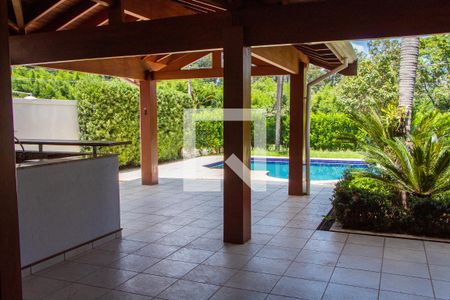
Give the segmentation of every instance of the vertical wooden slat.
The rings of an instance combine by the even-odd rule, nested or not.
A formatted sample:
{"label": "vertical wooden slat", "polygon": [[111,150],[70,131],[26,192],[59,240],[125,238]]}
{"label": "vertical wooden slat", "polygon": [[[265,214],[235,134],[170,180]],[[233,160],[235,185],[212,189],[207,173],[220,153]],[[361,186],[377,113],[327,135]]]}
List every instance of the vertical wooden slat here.
{"label": "vertical wooden slat", "polygon": [[124,4],[124,0],[114,0],[114,4],[109,7],[108,9],[108,13],[109,25],[118,24],[125,22],[125,16]]}
{"label": "vertical wooden slat", "polygon": [[289,178],[288,191],[289,195],[304,195],[304,190],[303,186],[305,177],[303,173],[303,161],[305,142],[305,107],[306,85],[306,65],[300,62],[299,73],[290,75],[290,131],[289,154]]}
{"label": "vertical wooden slat", "polygon": [[21,275],[20,256],[19,233],[16,181],[15,149],[14,142],[13,113],[11,87],[11,72],[10,67],[9,44],[7,5],[6,0],[0,0],[0,300],[11,300],[22,299],[21,286]]}
{"label": "vertical wooden slat", "polygon": [[[247,109],[251,107],[250,95],[251,73],[251,52],[250,48],[244,46],[244,35],[242,27],[234,26],[224,30],[224,109]],[[251,191],[250,187],[246,185],[239,175],[234,172],[229,166],[225,165],[224,172],[224,241],[232,243],[244,243],[251,238]],[[251,144],[250,125],[250,121],[224,121],[224,157],[225,161],[233,154],[245,164],[250,169],[250,150]]]}
{"label": "vertical wooden slat", "polygon": [[158,132],[157,117],[157,97],[156,90],[157,88],[155,80],[145,80],[140,82],[140,120],[141,142],[141,161],[142,183],[144,185],[151,185],[158,184],[158,149],[157,136]]}

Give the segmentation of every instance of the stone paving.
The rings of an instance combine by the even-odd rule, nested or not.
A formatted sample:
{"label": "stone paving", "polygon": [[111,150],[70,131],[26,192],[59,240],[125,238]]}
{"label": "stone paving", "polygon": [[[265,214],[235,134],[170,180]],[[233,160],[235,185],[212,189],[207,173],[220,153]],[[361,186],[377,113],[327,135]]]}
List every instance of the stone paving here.
{"label": "stone paving", "polygon": [[[158,186],[141,186],[139,179],[121,183],[121,201],[123,233],[122,238],[110,241],[71,259],[24,278],[23,283],[24,299],[81,299],[125,300],[164,299],[278,299],[378,299],[389,300],[450,299],[450,244],[329,232],[316,230],[322,218],[330,209],[331,186],[313,186],[311,196],[287,197],[287,184],[283,182],[268,182],[267,192],[252,192],[252,239],[242,246],[222,243],[223,200],[221,192],[184,192],[182,179],[163,178]],[[208,186],[208,179],[199,179],[197,185]]]}

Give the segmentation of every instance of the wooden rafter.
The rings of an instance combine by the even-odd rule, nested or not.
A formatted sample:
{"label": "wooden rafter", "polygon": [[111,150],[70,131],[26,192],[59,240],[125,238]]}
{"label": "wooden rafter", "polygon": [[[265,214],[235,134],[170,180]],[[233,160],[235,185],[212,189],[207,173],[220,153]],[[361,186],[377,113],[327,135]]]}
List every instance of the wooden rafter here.
{"label": "wooden rafter", "polygon": [[123,0],[115,0],[114,3],[110,4],[108,8],[108,24],[112,25],[113,24],[119,24],[125,22],[125,1]]}
{"label": "wooden rafter", "polygon": [[78,5],[71,9],[67,11],[62,15],[60,16],[54,21],[48,24],[44,27],[39,30],[41,31],[55,31],[63,29],[70,24],[81,18],[92,10],[96,8],[99,4],[92,2],[87,1],[83,1]]}
{"label": "wooden rafter", "polygon": [[173,60],[163,69],[160,71],[172,71],[179,70],[188,65],[202,58],[210,53],[211,52],[194,52],[192,53],[184,54]]}
{"label": "wooden rafter", "polygon": [[40,4],[39,5],[35,10],[30,13],[30,15],[25,18],[26,20],[25,31],[29,31],[30,27],[32,27],[34,22],[42,18],[49,13],[55,8],[61,4],[66,0],[43,0],[38,2]]}
{"label": "wooden rafter", "polygon": [[22,4],[21,0],[12,0],[12,3],[17,25],[20,31],[23,31],[25,28],[25,24],[23,11]]}
{"label": "wooden rafter", "polygon": [[14,22],[9,19],[8,20],[8,24],[9,28],[10,28],[17,32],[20,30],[16,23]]}
{"label": "wooden rafter", "polygon": [[[448,20],[449,0],[425,0],[412,2],[408,0],[391,1],[387,0],[333,0],[335,1],[312,2],[282,6],[274,6],[269,9],[261,8],[240,11],[240,19],[245,29],[247,45],[252,46],[284,44],[368,38],[375,38],[410,35],[450,32],[450,24]],[[25,35],[11,36],[12,64],[28,64],[85,59],[143,55],[176,52],[185,52],[203,50],[215,50],[223,47],[223,29],[231,24],[232,18],[230,12],[221,12],[130,23],[78,31],[44,33],[37,35]],[[352,18],[347,17],[351,8]],[[373,11],[383,11],[382,15]]]}

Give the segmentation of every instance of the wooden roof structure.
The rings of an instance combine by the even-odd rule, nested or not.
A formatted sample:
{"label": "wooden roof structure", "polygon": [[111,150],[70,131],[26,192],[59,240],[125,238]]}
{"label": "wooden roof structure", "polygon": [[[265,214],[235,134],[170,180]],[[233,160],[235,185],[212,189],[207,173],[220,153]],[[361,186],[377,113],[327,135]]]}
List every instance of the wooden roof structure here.
{"label": "wooden roof structure", "polygon": [[[267,75],[290,74],[290,129],[288,194],[303,195],[305,179],[303,165],[307,143],[305,137],[308,131],[306,73],[308,62],[329,69],[350,64],[340,72],[352,76],[356,71],[356,57],[347,40],[383,38],[444,33],[450,32],[450,0],[153,0],[0,0],[0,167],[2,174],[0,181],[0,300],[22,300],[21,289],[20,252],[11,80],[11,65],[33,65],[119,76],[139,81],[140,93],[141,167],[143,184],[158,184],[157,115],[157,80],[198,78],[223,76],[224,109],[237,109],[241,112],[251,107],[251,75]],[[251,187],[244,182],[244,168],[235,171],[225,164],[223,185],[224,213],[224,242],[244,243],[251,238]],[[250,167],[251,136],[249,122],[242,119],[224,120],[224,161],[234,155],[246,166]],[[206,55],[212,55],[212,66],[204,69],[191,69],[185,67]]]}
{"label": "wooden roof structure", "polygon": [[[73,70],[128,78],[136,81],[146,79],[150,73],[153,79],[160,80],[223,77],[222,60],[222,49],[177,53],[163,53],[133,56],[126,56],[78,61],[38,64],[44,67],[58,69]],[[27,35],[45,32],[74,30],[108,26],[111,18],[111,8],[115,5],[113,0],[47,0],[43,1],[23,0],[9,0],[9,23],[10,35],[14,36]],[[342,64],[345,57],[349,60],[350,67],[340,73],[347,75],[356,75],[356,55],[350,43],[343,41],[338,42],[287,45],[271,47],[256,47],[252,49],[252,76],[293,74],[298,73],[298,59],[305,63],[310,63],[326,69],[332,69]],[[124,16],[119,17],[127,23],[203,14],[208,14],[224,12],[235,8],[225,1],[191,0],[122,0],[120,4],[123,9]],[[209,68],[195,69],[185,69],[189,65],[207,55],[211,55],[213,64]],[[273,5],[277,1],[261,1]],[[279,1],[286,4],[290,1]],[[251,5],[257,5],[256,1]]]}

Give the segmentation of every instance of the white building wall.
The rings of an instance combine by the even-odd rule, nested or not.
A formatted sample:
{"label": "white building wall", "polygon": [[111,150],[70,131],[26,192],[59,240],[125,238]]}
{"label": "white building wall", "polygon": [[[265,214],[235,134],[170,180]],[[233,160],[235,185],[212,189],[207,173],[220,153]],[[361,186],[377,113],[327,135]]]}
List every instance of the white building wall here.
{"label": "white building wall", "polygon": [[[77,100],[55,100],[33,99],[19,99],[15,98],[13,102],[14,114],[14,124],[15,136],[20,139],[51,139],[74,140],[79,140],[80,135],[77,114]],[[44,146],[44,150],[79,151],[79,147],[49,146]],[[31,146],[24,147],[31,150],[37,149],[37,147]]]}

